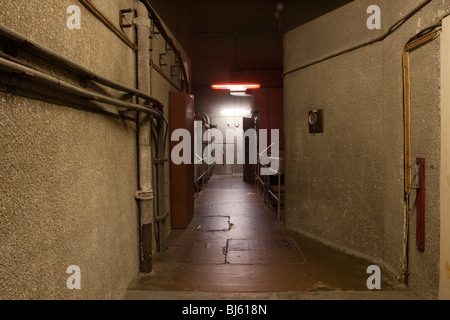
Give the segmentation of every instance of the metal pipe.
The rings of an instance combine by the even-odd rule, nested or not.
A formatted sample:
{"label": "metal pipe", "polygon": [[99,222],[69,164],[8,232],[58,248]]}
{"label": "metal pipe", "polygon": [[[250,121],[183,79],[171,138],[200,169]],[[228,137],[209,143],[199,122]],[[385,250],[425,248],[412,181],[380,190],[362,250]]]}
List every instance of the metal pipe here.
{"label": "metal pipe", "polygon": [[134,95],[144,100],[157,106],[163,106],[162,102],[158,100],[146,93],[131,87],[126,86],[118,82],[111,80],[99,75],[52,50],[45,47],[4,26],[5,25],[0,24],[0,36],[16,43],[25,50],[34,54],[44,59],[65,69],[75,73],[87,79],[105,86]]}
{"label": "metal pipe", "polygon": [[210,119],[208,115],[204,113],[199,113],[195,118],[196,121],[202,121],[204,126],[206,129],[210,129],[212,127]]}
{"label": "metal pipe", "polygon": [[163,77],[176,89],[179,91],[183,91],[181,87],[174,81],[159,67],[154,63],[152,59],[150,61],[151,66]]}
{"label": "metal pipe", "polygon": [[[154,116],[157,120],[157,125],[159,129],[157,146],[159,159],[163,159],[165,154],[166,129],[168,122],[164,115],[162,102],[148,94],[150,81],[150,45],[149,41],[150,31],[150,24],[146,7],[137,1],[138,5],[137,11],[140,18],[136,20],[137,34],[139,45],[136,56],[138,89],[128,87],[99,75],[51,50],[40,45],[0,24],[0,38],[5,38],[17,44],[25,50],[87,79],[117,90],[134,95],[144,103],[152,106],[135,103],[127,102],[90,91],[68,83],[17,62],[8,60],[0,56],[0,70],[5,72],[19,75],[34,82],[48,86],[62,92],[88,100],[107,104],[122,108],[120,111],[130,110],[138,111],[138,133],[139,189],[136,193],[136,198],[140,201],[141,245],[141,272],[152,272],[153,210],[152,202],[153,197],[152,184],[151,122]],[[160,214],[154,219],[164,226],[167,215],[165,211],[165,190],[164,165],[158,165],[158,209]],[[161,231],[160,251],[165,251],[165,233]]]}
{"label": "metal pipe", "polygon": [[59,90],[66,93],[86,99],[111,105],[128,110],[140,111],[158,117],[162,117],[161,112],[151,107],[127,102],[89,91],[53,77],[31,68],[27,67],[15,62],[7,60],[1,57],[0,58],[0,70],[9,73],[17,74],[34,82],[42,84]]}
{"label": "metal pipe", "polygon": [[[156,225],[156,231],[157,251],[161,253],[166,252],[166,221],[169,217],[170,213],[166,212],[165,199],[165,171],[164,167],[165,159],[164,161],[167,136],[169,125],[168,121],[164,117],[165,122],[156,120],[156,125],[151,126],[156,142],[156,157],[152,158],[156,167],[156,190],[157,194],[156,209],[156,215],[155,219]],[[149,61],[150,73],[150,93],[153,94],[153,75],[155,70],[163,76],[178,90],[181,89],[172,81],[166,76],[164,72],[153,63],[153,50],[150,50],[150,57]],[[151,29],[150,34],[153,35],[155,26],[153,19],[151,22]],[[150,37],[150,41],[153,41],[154,37]]]}
{"label": "metal pipe", "polygon": [[[165,187],[165,157],[168,121],[163,117],[156,118],[157,135],[156,154],[155,164],[157,169],[156,173],[157,187],[156,185],[157,199],[157,212],[153,220],[156,222],[157,246],[157,252],[166,252],[166,220],[169,215],[166,211],[165,198],[166,198]],[[149,63],[151,61],[150,30],[154,22],[150,22],[148,9],[143,3],[138,2],[136,11],[137,17],[136,22],[138,42],[137,58],[138,62],[138,75],[139,89],[148,92],[152,92],[151,81],[151,77],[154,66]],[[152,156],[150,143],[151,139],[151,130],[152,122],[150,118],[140,119],[145,120],[144,124],[140,123],[141,130],[145,130],[145,133],[140,131],[140,148],[144,148],[146,156],[141,160],[146,163],[140,163],[140,168],[143,164],[147,173],[139,178],[143,184],[150,184],[152,180],[151,171],[152,168],[151,163]],[[145,128],[141,127],[145,124]]]}
{"label": "metal pipe", "polygon": [[166,202],[165,181],[165,165],[166,161],[165,156],[166,150],[166,132],[164,120],[158,117],[157,122],[158,133],[157,154],[157,158],[155,161],[157,168],[157,206],[158,214],[156,218],[158,223],[158,252],[166,252],[166,220],[168,216],[166,212],[166,207],[165,200]]}
{"label": "metal pipe", "polygon": [[277,205],[278,223],[282,222],[281,221],[281,166],[278,171],[278,190]]}
{"label": "metal pipe", "polygon": [[411,133],[410,120],[411,103],[410,80],[410,53],[414,50],[435,39],[442,29],[440,26],[434,26],[424,30],[407,42],[403,49],[402,64],[403,62],[403,91],[404,135],[404,201],[403,224],[403,236],[401,282],[407,285],[408,279],[408,253],[409,237],[410,201],[411,179]]}
{"label": "metal pipe", "polygon": [[[136,197],[139,202],[140,236],[140,267],[142,273],[148,273],[152,272],[153,239],[153,205],[154,193],[152,189],[152,166],[151,161],[152,157],[151,142],[151,126],[152,118],[147,114],[139,112],[137,117],[138,137],[138,176],[139,190]],[[150,67],[148,63],[150,56],[150,44],[149,40],[150,34],[150,21],[145,6],[138,2],[136,9],[136,14],[137,18],[135,20],[137,43],[136,61],[137,65],[137,84],[139,90],[145,92],[150,92]]]}
{"label": "metal pipe", "polygon": [[122,120],[130,121],[134,123],[136,118],[131,116],[127,116],[124,114],[117,114],[105,109],[105,107],[99,103],[92,101],[88,101],[74,98],[68,95],[64,95],[59,97],[55,95],[49,95],[51,94],[45,96],[35,91],[30,90],[8,83],[9,84],[0,82],[0,92],[9,93],[15,95],[37,100],[43,101],[55,105],[64,106],[72,108],[79,110],[83,110],[95,113]]}
{"label": "metal pipe", "polygon": [[129,47],[134,50],[137,50],[136,46],[128,39],[124,32],[123,32],[118,28],[114,25],[114,23],[107,18],[99,9],[92,4],[90,0],[78,0],[98,19],[110,30],[123,42]]}
{"label": "metal pipe", "polygon": [[150,4],[148,0],[138,0],[145,5],[152,20],[155,26],[169,45],[173,50],[176,56],[185,82],[182,89],[187,92],[189,91],[189,86],[187,72],[183,62],[182,55],[174,43],[172,38],[168,34],[163,25],[157,13]]}
{"label": "metal pipe", "polygon": [[380,36],[374,39],[348,49],[339,52],[318,60],[293,69],[284,73],[283,78],[288,75],[318,64],[334,58],[354,51],[362,48],[382,41],[392,34],[394,32],[402,25],[419,11],[434,0],[426,0],[413,9],[412,11],[392,25],[387,32]]}

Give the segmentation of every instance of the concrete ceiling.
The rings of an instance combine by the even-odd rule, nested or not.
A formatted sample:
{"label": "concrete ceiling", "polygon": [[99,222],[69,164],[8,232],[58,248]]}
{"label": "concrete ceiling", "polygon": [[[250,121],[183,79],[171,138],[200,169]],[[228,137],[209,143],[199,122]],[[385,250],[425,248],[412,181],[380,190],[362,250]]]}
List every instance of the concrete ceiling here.
{"label": "concrete ceiling", "polygon": [[[226,0],[222,1],[212,0],[152,0],[151,3],[188,52],[192,61],[192,78],[195,86],[209,85],[214,82],[229,81],[236,72],[241,73],[282,70],[283,66],[283,50],[282,41],[284,33],[307,22],[336,9],[353,0]],[[276,5],[283,2],[284,10],[281,15],[277,15]]]}

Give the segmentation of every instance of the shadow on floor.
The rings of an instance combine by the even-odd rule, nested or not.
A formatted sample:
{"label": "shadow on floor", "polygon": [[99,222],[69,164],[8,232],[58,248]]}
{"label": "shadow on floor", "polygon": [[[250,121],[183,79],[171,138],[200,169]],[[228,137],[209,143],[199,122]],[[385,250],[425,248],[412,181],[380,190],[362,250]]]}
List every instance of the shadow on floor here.
{"label": "shadow on floor", "polygon": [[195,201],[195,217],[187,230],[174,230],[168,238],[168,249],[166,253],[154,255],[154,271],[150,274],[140,274],[130,286],[125,297],[126,300],[316,300],[324,299],[367,300],[409,300],[420,299],[386,272],[382,272],[382,290],[370,291],[366,283],[369,276],[365,271],[372,263],[340,252],[288,230],[277,222],[276,213],[265,204],[262,197],[254,186],[243,182],[241,178],[229,176],[215,176]]}

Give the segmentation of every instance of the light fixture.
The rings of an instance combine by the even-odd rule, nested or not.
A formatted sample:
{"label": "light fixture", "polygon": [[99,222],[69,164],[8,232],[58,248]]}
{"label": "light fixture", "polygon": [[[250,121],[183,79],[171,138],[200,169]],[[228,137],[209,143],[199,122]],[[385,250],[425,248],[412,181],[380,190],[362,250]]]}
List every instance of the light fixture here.
{"label": "light fixture", "polygon": [[245,91],[230,91],[230,95],[238,97],[251,97],[253,93],[254,90],[248,89]]}
{"label": "light fixture", "polygon": [[259,84],[214,84],[216,85],[212,85],[212,89],[219,90],[229,90],[233,92],[240,92],[248,90],[252,90],[261,88],[261,85]]}
{"label": "light fixture", "polygon": [[232,109],[225,109],[220,112],[222,115],[227,116],[237,116],[235,117],[243,116],[247,116],[251,114],[251,111],[247,109],[236,109],[230,108]]}
{"label": "light fixture", "polygon": [[230,91],[230,94],[234,96],[243,97],[249,97],[252,95],[253,91],[254,90],[258,89],[262,86],[259,84],[214,84],[213,86],[212,84],[212,89],[219,90],[226,90]]}

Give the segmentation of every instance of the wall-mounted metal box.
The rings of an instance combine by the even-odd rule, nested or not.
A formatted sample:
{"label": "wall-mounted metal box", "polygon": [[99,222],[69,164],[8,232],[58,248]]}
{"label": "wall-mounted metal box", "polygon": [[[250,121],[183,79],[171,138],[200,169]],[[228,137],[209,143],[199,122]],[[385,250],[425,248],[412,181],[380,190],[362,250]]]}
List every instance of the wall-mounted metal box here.
{"label": "wall-mounted metal box", "polygon": [[324,127],[323,110],[311,110],[308,115],[309,133],[312,134],[320,133],[324,133]]}

